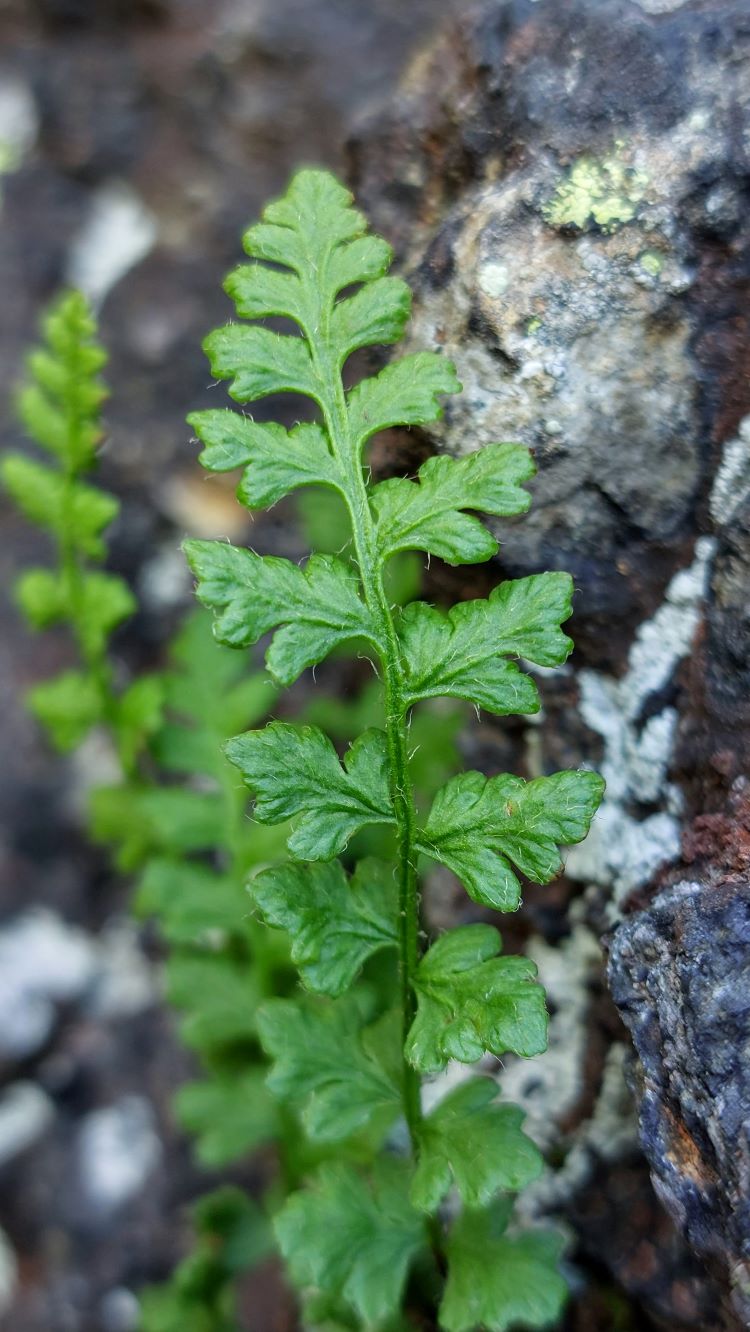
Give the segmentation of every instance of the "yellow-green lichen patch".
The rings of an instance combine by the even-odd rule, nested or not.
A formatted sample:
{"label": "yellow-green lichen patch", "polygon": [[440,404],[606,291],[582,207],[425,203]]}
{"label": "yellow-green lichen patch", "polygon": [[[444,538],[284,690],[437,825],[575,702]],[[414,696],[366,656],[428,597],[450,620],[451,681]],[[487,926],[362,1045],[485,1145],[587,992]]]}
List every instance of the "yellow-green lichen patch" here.
{"label": "yellow-green lichen patch", "polygon": [[633,219],[644,196],[648,179],[644,172],[624,164],[619,158],[612,156],[598,161],[589,157],[582,157],[575,163],[542,210],[545,220],[553,227],[575,227],[582,231],[594,225],[609,234]]}
{"label": "yellow-green lichen patch", "polygon": [[657,277],[661,272],[663,268],[664,262],[663,256],[655,251],[646,251],[640,257],[640,266],[650,277]]}

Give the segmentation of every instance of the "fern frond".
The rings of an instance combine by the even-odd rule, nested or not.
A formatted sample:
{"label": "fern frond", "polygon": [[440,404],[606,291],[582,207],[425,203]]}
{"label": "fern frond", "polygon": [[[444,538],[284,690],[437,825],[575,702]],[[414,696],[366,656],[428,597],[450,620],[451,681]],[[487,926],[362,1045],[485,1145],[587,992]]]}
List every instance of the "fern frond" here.
{"label": "fern frond", "polygon": [[25,516],[55,539],[57,567],[52,570],[38,568],[24,572],[16,587],[17,600],[30,625],[37,630],[61,623],[69,625],[81,655],[81,669],[34,688],[29,695],[29,706],[60,750],[75,748],[93,726],[103,723],[110,727],[125,772],[133,773],[138,751],[160,723],[160,687],[155,677],[120,695],[116,689],[106,651],[111,634],[136,608],[132,594],[123,579],[93,567],[106,557],[104,534],[119,511],[117,499],[82,479],[94,466],[103,431],[100,412],[108,391],[99,375],[107,357],[97,340],[96,323],[82,294],[71,290],[54,304],[42,322],[43,344],[28,356],[27,381],[17,395],[18,412],[29,436],[48,456],[42,461],[11,452],[0,461],[0,478]]}
{"label": "fern frond", "polygon": [[[488,1207],[500,1189],[523,1186],[539,1169],[539,1155],[521,1133],[519,1111],[494,1105],[486,1083],[468,1084],[425,1120],[421,1110],[419,1075],[440,1070],[451,1058],[473,1063],[486,1052],[531,1056],[545,1049],[547,1024],[543,990],[528,959],[500,956],[500,935],[487,924],[447,932],[421,956],[417,863],[420,852],[454,870],[473,899],[504,911],[517,909],[521,888],[515,870],[545,883],[561,869],[559,846],[583,839],[601,797],[602,781],[590,772],[562,772],[527,783],[512,775],[460,774],[440,786],[420,827],[409,738],[412,710],[435,698],[453,696],[502,715],[537,711],[538,689],[518,661],[559,666],[572,647],[560,626],[570,616],[572,584],[566,574],[549,573],[501,584],[489,597],[442,612],[418,601],[395,613],[384,576],[391,557],[415,549],[456,564],[491,559],[498,546],[483,517],[517,515],[527,510],[534,465],[527,449],[510,443],[491,444],[465,459],[430,458],[413,478],[371,483],[363,450],[373,435],[391,426],[423,425],[439,418],[445,396],[460,390],[454,368],[440,352],[418,351],[347,387],[341,372],[354,351],[399,340],[411,310],[408,287],[387,273],[391,257],[387,243],[371,235],[346,190],[327,172],[304,170],[243,238],[250,263],[239,267],[224,284],[241,320],[211,333],[204,344],[213,372],[242,404],[287,391],[311,399],[318,420],[292,429],[214,410],[190,417],[209,469],[244,468],[238,498],[250,508],[272,503],[299,487],[322,485],[342,497],[351,529],[350,561],[313,554],[305,568],[213,542],[187,543],[199,598],[214,611],[217,638],[241,646],[276,631],[266,658],[270,672],[284,686],[346,642],[372,659],[382,688],[382,721],[356,737],[343,760],[322,730],[278,721],[230,740],[225,749],[255,798],[254,816],[263,825],[293,820],[287,845],[296,862],[264,871],[250,887],[266,921],[288,930],[305,985],[331,997],[318,1001],[285,999],[260,1010],[260,1035],[276,1064],[269,1083],[283,1099],[301,1100],[308,1133],[325,1141],[373,1126],[401,1103],[412,1159],[397,1164],[375,1154],[364,1178],[347,1168],[323,1171],[311,1188],[292,1197],[277,1219],[277,1233],[292,1274],[322,1308],[344,1308],[366,1326],[400,1326],[400,1302],[408,1266],[430,1242],[444,1244],[451,1264],[440,1325],[505,1327],[509,1318],[557,1308],[562,1283],[552,1269],[547,1302],[487,1282],[487,1299],[472,1304],[467,1289],[469,1219],[458,1221],[444,1241],[437,1217],[428,1232],[423,1212],[435,1214],[453,1177],[468,1207]],[[395,943],[399,956],[400,1002],[363,1027],[357,993],[341,995]],[[394,829],[397,859],[394,877],[359,866],[351,880],[336,862],[352,837],[373,826]],[[504,1239],[499,1213],[486,1212],[482,1243],[507,1255],[516,1280],[541,1279],[544,1256],[555,1262],[554,1246]],[[370,1043],[374,1029],[399,1032],[397,1076],[386,1075]],[[276,332],[259,322],[273,315],[290,319],[297,332]]]}

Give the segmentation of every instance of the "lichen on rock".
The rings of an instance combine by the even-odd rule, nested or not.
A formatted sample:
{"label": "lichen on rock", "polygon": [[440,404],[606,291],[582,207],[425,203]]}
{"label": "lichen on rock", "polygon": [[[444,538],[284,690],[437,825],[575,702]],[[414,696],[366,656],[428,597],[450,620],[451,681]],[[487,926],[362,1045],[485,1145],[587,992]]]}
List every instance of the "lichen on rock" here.
{"label": "lichen on rock", "polygon": [[645,197],[648,180],[646,173],[626,164],[618,154],[598,160],[583,156],[575,162],[548,202],[542,206],[543,216],[550,225],[559,228],[572,227],[582,231],[596,226],[604,232],[613,232],[635,218],[639,205]]}

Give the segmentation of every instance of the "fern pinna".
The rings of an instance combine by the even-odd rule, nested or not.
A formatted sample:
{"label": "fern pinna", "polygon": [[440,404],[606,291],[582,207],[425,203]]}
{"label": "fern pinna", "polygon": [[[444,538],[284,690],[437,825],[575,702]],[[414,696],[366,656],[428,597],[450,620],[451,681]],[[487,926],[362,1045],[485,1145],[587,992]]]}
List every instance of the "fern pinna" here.
{"label": "fern pinna", "polygon": [[[304,169],[243,239],[252,262],[232,272],[225,286],[243,320],[214,331],[204,343],[215,376],[231,380],[230,395],[241,404],[286,391],[314,402],[319,420],[287,429],[227,410],[206,410],[191,417],[208,469],[245,468],[238,496],[251,509],[273,504],[298,486],[325,485],[342,495],[351,524],[355,565],[313,553],[304,567],[221,542],[189,541],[186,548],[200,600],[214,611],[217,638],[242,648],[273,632],[266,664],[282,687],[353,639],[376,667],[385,696],[385,727],[365,730],[341,759],[322,729],[277,721],[229,740],[225,750],[255,797],[254,818],[263,825],[293,820],[288,846],[293,860],[257,874],[250,887],[261,916],[290,933],[293,954],[309,997],[271,1001],[261,1014],[261,1035],[276,1062],[270,1087],[301,1105],[307,1133],[323,1143],[358,1136],[359,1151],[325,1165],[280,1209],[275,1228],[292,1277],[306,1297],[308,1323],[400,1329],[416,1299],[437,1299],[439,1325],[451,1332],[554,1322],[564,1300],[557,1236],[542,1232],[508,1233],[512,1195],[539,1173],[541,1162],[515,1107],[496,1101],[496,1084],[484,1076],[465,1081],[423,1114],[420,1082],[454,1060],[473,1064],[485,1054],[531,1056],[545,1050],[547,1022],[543,991],[528,959],[503,956],[500,933],[490,924],[467,925],[444,933],[422,952],[418,868],[421,856],[448,866],[477,904],[503,911],[517,910],[521,892],[516,870],[543,884],[560,871],[559,845],[582,840],[602,795],[602,780],[591,771],[562,772],[528,782],[511,775],[459,774],[440,788],[424,820],[417,816],[409,765],[411,709],[437,696],[460,697],[499,715],[538,711],[538,691],[517,658],[550,667],[564,662],[572,645],[559,626],[571,612],[571,579],[557,571],[502,583],[487,599],[464,602],[446,613],[418,600],[395,613],[384,587],[384,569],[394,553],[413,548],[455,564],[487,561],[498,545],[476,513],[522,514],[531,502],[523,486],[535,469],[526,448],[496,443],[462,459],[432,457],[413,478],[371,482],[362,450],[386,427],[418,425],[438,418],[442,396],[460,391],[453,366],[439,353],[411,354],[345,390],[341,370],[354,351],[400,339],[410,312],[410,289],[387,271],[392,255],[385,241],[369,234],[347,191],[327,172]],[[348,992],[368,957],[383,948],[397,951],[400,1002],[388,1012],[374,1008],[367,986]],[[396,864],[362,861],[349,877],[339,860],[351,839],[370,824],[394,831]],[[275,332],[260,321],[272,315],[294,320],[300,335]],[[452,1189],[462,1207],[445,1203]]]}

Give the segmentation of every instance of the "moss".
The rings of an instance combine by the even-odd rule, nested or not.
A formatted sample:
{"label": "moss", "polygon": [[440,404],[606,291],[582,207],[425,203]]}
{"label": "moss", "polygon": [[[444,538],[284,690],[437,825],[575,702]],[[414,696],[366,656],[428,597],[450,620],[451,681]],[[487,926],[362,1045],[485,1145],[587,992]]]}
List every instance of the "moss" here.
{"label": "moss", "polygon": [[595,226],[607,233],[613,232],[633,219],[644,196],[648,178],[643,172],[626,165],[616,155],[598,160],[585,156],[576,162],[542,210],[546,221],[553,227],[574,227],[580,230]]}

